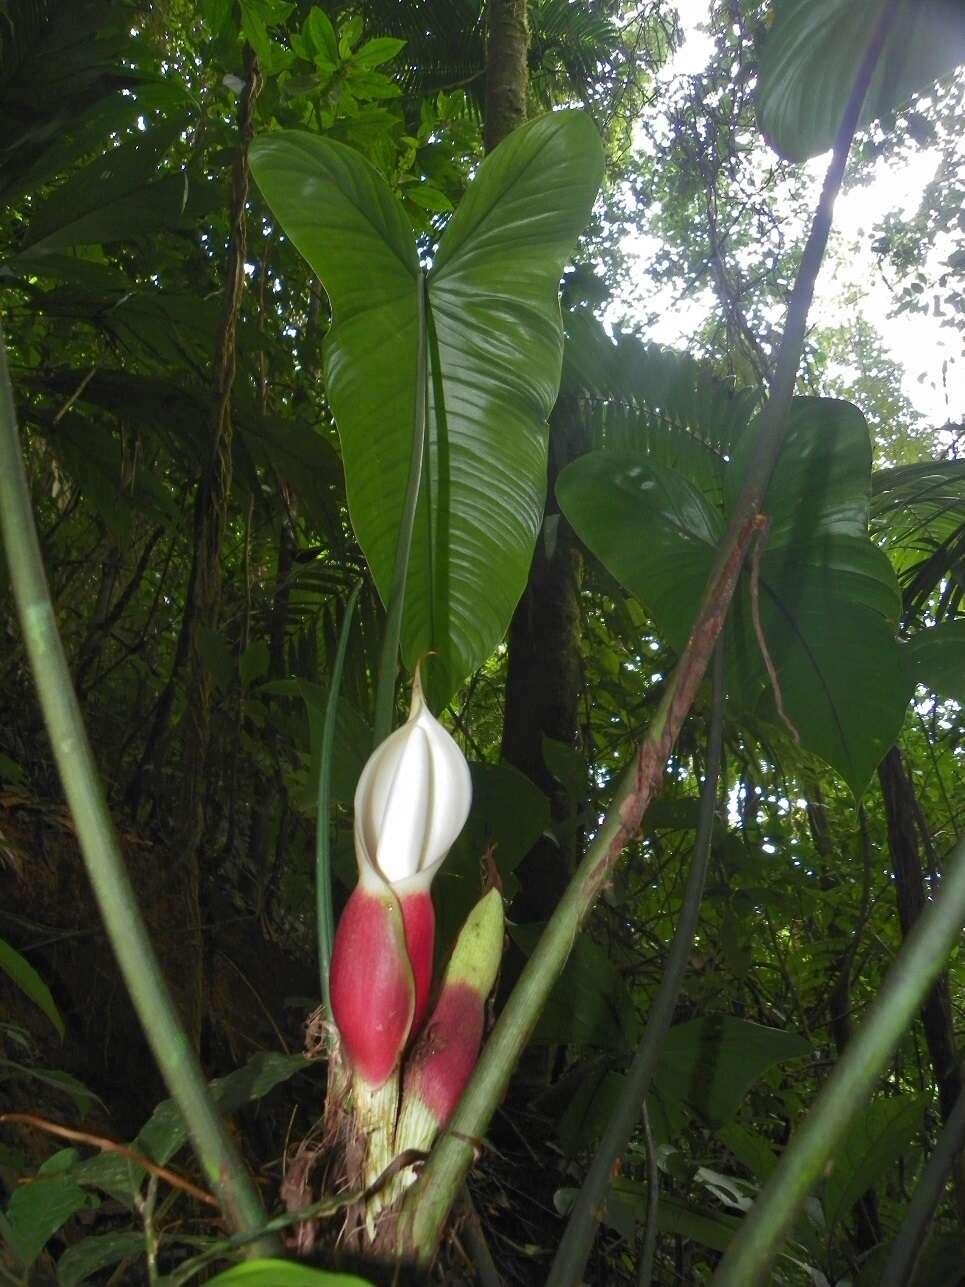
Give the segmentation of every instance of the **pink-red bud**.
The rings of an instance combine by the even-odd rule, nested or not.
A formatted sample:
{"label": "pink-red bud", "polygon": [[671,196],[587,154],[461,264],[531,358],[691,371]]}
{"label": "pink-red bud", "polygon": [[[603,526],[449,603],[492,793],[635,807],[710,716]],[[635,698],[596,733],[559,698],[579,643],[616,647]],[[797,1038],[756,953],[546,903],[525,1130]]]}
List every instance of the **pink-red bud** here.
{"label": "pink-red bud", "polygon": [[484,1031],[486,1002],[497,975],[503,947],[503,910],[500,892],[493,888],[474,906],[458,938],[446,971],[437,1004],[405,1065],[403,1105],[396,1141],[396,1150],[428,1148],[436,1130],[449,1120],[475,1067]]}
{"label": "pink-red bud", "polygon": [[351,896],[341,916],[335,938],[331,966],[331,992],[333,1015],[353,1070],[372,1087],[380,1087],[396,1069],[411,1028],[415,1005],[415,988],[399,901],[387,886],[378,893],[359,885]]}
{"label": "pink-red bud", "polygon": [[416,1045],[405,1078],[405,1095],[420,1099],[440,1127],[447,1122],[458,1102],[475,1066],[483,1036],[485,999],[469,983],[456,983],[445,986],[423,1036]]}
{"label": "pink-red bud", "polygon": [[417,1032],[425,1015],[431,989],[435,932],[435,913],[430,892],[424,890],[400,896],[399,900],[404,924],[406,945],[414,979],[414,1010],[412,1022],[412,1031]]}

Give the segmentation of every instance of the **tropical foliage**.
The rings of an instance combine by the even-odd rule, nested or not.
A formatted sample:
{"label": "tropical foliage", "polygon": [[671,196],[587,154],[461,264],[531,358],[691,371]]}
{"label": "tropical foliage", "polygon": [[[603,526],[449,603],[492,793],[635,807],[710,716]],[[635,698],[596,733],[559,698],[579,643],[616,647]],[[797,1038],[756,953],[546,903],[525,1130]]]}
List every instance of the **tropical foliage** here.
{"label": "tropical foliage", "polygon": [[[962,705],[965,701],[965,481],[961,423],[929,424],[867,319],[805,327],[832,190],[819,201],[807,162],[833,148],[829,186],[862,184],[872,163],[933,148],[937,172],[916,214],[890,213],[866,237],[894,282],[894,307],[961,323],[963,16],[949,0],[720,0],[709,7],[713,53],[698,77],[670,76],[680,19],[669,1],[310,2],[306,0],[5,0],[0,10],[0,295],[10,389],[0,388],[0,991],[0,1278],[11,1283],[356,1283],[393,1280],[400,1258],[439,1281],[957,1285],[965,1251]],[[435,925],[417,962],[401,886],[373,920],[394,926],[388,984],[409,1006],[368,1090],[395,1094],[354,1161],[341,1107],[368,1094],[357,1050],[381,1021],[350,957],[382,942],[370,926],[335,961],[345,1055],[327,1012],[332,931],[355,886],[352,798],[375,746],[387,763],[419,668],[429,704],[469,762],[473,806],[443,865],[431,850]],[[710,301],[686,351],[652,343],[653,304],[631,293],[633,246],[650,244],[650,284]],[[483,142],[512,74],[526,120],[487,150]],[[429,788],[395,804],[397,818],[442,808]],[[369,768],[366,827],[390,817]],[[31,511],[49,589],[34,574]]]}

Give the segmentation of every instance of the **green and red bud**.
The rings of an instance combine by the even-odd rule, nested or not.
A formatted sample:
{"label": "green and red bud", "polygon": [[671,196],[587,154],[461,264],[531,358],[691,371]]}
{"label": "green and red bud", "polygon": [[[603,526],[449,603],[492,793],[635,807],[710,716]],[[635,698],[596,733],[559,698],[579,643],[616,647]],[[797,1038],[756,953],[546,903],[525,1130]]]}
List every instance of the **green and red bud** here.
{"label": "green and red bud", "polygon": [[404,1074],[402,1107],[394,1146],[397,1155],[407,1149],[428,1151],[439,1129],[449,1120],[475,1067],[484,1034],[486,1003],[496,981],[503,950],[504,922],[502,896],[495,887],[482,897],[470,913],[457,940],[434,1011],[406,1062]]}
{"label": "green and red bud", "polygon": [[434,948],[435,916],[430,893],[431,882],[466,821],[471,801],[471,782],[467,763],[457,744],[426,707],[417,671],[408,721],[377,748],[365,765],[356,790],[354,832],[359,882],[343,913],[335,937],[331,969],[332,1010],[346,1054],[357,1076],[374,1088],[381,1086],[396,1068],[410,1035],[420,1027],[429,997]]}

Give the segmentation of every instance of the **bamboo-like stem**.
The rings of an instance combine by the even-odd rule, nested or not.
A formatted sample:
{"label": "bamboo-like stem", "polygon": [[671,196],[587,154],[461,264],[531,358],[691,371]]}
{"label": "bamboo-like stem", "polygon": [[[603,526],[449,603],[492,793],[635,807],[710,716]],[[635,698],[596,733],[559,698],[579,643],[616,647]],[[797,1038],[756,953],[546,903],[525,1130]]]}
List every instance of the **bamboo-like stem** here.
{"label": "bamboo-like stem", "polygon": [[416,279],[418,332],[414,416],[409,472],[396,548],[396,553],[377,682],[373,745],[377,748],[390,732],[392,721],[396,678],[407,577],[415,519],[426,452],[427,370],[427,331],[425,274],[420,271]]}
{"label": "bamboo-like stem", "polygon": [[321,994],[327,1017],[332,1018],[330,983],[331,958],[334,940],[334,921],[331,870],[331,821],[330,816],[332,763],[338,704],[345,659],[354,611],[362,586],[361,580],[354,588],[347,601],[329,682],[329,690],[320,747],[320,766],[317,796],[316,827],[316,909],[319,975]]}
{"label": "bamboo-like stem", "polygon": [[787,431],[788,417],[815,286],[831,227],[834,203],[844,177],[850,147],[873,71],[901,0],[889,0],[880,14],[850,95],[792,291],[770,395],[758,421],[753,458],[722,538],[689,641],[668,683],[645,740],[622,779],[600,829],[580,863],[495,1026],[447,1131],[441,1136],[417,1184],[410,1189],[399,1222],[398,1254],[426,1266],[433,1258],[444,1223],[476,1152],[473,1141],[481,1138],[507,1086],[511,1072],[565,964],[576,937],[627,842],[634,836],[662,779],[664,766],[698,691],[734,593],[749,545],[762,520],[760,510]]}
{"label": "bamboo-like stem", "polygon": [[[216,1195],[231,1229],[239,1233],[254,1234],[264,1226],[265,1213],[258,1193],[210,1095],[200,1063],[178,1017],[139,908],[112,823],[71,680],[56,623],[30,503],[29,488],[21,454],[5,348],[0,335],[0,522],[15,600],[46,725],[92,887],[128,991],[164,1080],[182,1113],[207,1184]],[[263,1256],[277,1252],[279,1244],[272,1235],[251,1242],[250,1255]]]}
{"label": "bamboo-like stem", "polygon": [[666,1035],[670,1027],[697,930],[711,848],[721,756],[724,696],[723,637],[715,650],[713,670],[713,695],[706,770],[700,797],[698,825],[692,864],[674,937],[644,1032],[629,1069],[621,1094],[573,1207],[547,1279],[547,1287],[572,1287],[583,1280],[584,1270],[606,1201],[615,1162],[625,1149],[637,1125]]}

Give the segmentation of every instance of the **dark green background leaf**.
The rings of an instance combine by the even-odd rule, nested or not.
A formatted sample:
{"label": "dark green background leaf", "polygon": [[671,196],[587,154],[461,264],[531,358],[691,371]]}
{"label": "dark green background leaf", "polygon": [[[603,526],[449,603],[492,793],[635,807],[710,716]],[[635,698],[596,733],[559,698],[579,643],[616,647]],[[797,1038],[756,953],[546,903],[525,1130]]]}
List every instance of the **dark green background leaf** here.
{"label": "dark green background leaf", "polygon": [[733,1116],[750,1086],[774,1064],[805,1057],[811,1053],[810,1043],[795,1034],[727,1016],[712,1015],[672,1027],[662,1049],[654,1080],[654,1089],[660,1098],[673,1101],[682,1099],[698,1111],[707,1123],[713,1126],[720,1126]]}
{"label": "dark green background leaf", "polygon": [[965,620],[940,623],[919,631],[902,651],[904,670],[914,684],[921,684],[945,698],[950,698],[965,703]]}
{"label": "dark green background leaf", "polygon": [[[765,502],[771,530],[760,561],[759,606],[763,634],[778,677],[785,710],[805,746],[839,771],[856,796],[862,793],[874,768],[899,732],[909,696],[895,633],[899,599],[891,564],[869,539],[870,445],[864,418],[851,404],[829,399],[795,398],[789,434]],[[589,453],[566,468],[556,484],[559,502],[579,535],[623,585],[638,595],[674,649],[682,650],[694,621],[722,527],[722,518],[686,479],[639,457],[607,451]],[[752,621],[750,567],[747,563],[735,598],[728,635],[727,689],[747,710],[777,723],[776,703]],[[725,496],[732,505],[755,440],[753,423],[739,442],[725,478]]]}

